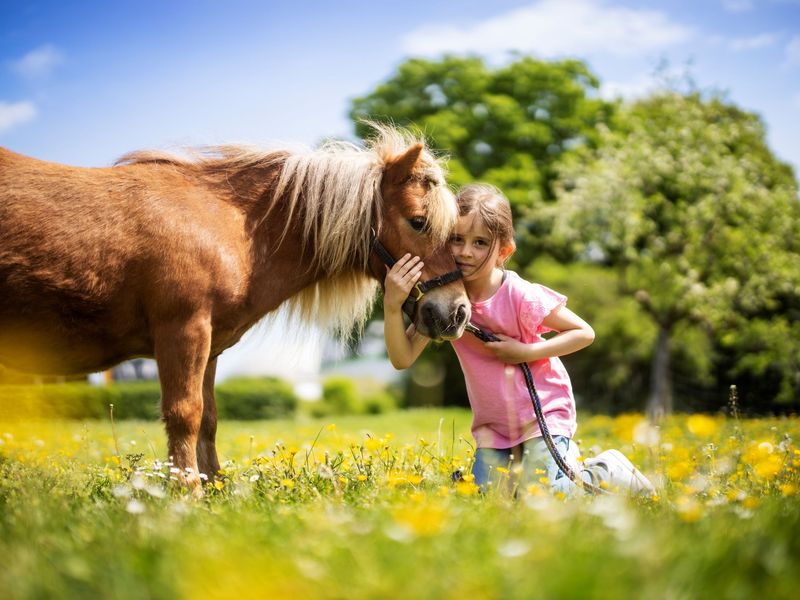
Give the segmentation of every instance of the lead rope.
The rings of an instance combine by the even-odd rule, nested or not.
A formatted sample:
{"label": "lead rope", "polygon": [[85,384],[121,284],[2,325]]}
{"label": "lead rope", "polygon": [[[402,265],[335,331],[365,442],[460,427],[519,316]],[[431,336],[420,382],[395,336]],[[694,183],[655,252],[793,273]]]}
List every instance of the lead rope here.
{"label": "lead rope", "polygon": [[[594,495],[610,493],[608,491],[579,477],[567,463],[557,449],[550,433],[543,414],[539,397],[535,388],[531,372],[528,364],[524,362],[518,365],[522,370],[531,399],[536,417],[545,443],[553,459],[560,470],[574,483],[582,486],[585,491]],[[502,341],[491,333],[482,330],[469,321],[465,328],[483,342]]]}

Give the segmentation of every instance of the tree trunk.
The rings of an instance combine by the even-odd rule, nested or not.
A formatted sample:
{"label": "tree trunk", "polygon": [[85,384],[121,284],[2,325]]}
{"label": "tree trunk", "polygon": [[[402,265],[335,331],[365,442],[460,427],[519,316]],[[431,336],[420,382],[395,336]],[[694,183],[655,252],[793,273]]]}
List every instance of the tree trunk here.
{"label": "tree trunk", "polygon": [[661,325],[659,331],[651,367],[650,395],[648,401],[647,410],[649,418],[656,421],[673,412],[670,370],[669,346],[671,329],[667,326]]}

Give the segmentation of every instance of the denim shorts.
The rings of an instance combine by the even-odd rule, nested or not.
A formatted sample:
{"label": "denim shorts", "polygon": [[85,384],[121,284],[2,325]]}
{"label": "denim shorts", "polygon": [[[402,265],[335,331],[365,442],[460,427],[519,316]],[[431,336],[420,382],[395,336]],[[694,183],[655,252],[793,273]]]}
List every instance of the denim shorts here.
{"label": "denim shorts", "polygon": [[[475,483],[485,492],[488,486],[493,488],[503,485],[525,489],[530,485],[536,483],[547,483],[553,492],[568,494],[574,493],[578,488],[555,463],[542,437],[534,437],[515,447],[506,449],[478,448],[475,452],[475,458],[472,468]],[[557,435],[552,437],[560,455],[566,460],[569,454],[577,455],[577,447],[567,436]],[[591,476],[586,472],[579,472],[580,476],[591,482]],[[501,467],[504,471],[497,471],[497,467]],[[574,460],[569,461],[575,465]]]}

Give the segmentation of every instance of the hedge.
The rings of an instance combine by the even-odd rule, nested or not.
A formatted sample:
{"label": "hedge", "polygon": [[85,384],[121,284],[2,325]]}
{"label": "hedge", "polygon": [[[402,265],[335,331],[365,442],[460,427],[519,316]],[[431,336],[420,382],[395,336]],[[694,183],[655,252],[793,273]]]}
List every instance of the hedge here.
{"label": "hedge", "polygon": [[[157,381],[138,381],[134,382],[117,382],[109,385],[95,386],[83,382],[75,383],[32,385],[0,385],[0,419],[60,418],[73,419],[99,419],[108,417],[110,404],[114,405],[114,418],[119,419],[131,419],[154,420],[160,418],[160,387]],[[219,418],[248,420],[278,418],[293,415],[297,404],[297,399],[288,383],[274,378],[242,378],[225,381],[215,388]]]}

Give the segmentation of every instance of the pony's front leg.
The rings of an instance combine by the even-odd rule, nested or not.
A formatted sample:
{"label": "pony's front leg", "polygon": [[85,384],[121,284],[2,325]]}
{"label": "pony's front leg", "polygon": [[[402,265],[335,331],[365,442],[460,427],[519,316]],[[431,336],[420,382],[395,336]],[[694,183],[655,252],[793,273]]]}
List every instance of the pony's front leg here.
{"label": "pony's front leg", "polygon": [[205,371],[203,386],[203,405],[202,418],[197,445],[197,456],[200,473],[205,474],[211,481],[215,478],[220,468],[215,442],[217,427],[217,412],[214,394],[214,388],[217,359],[213,358],[209,361]]}
{"label": "pony's front leg", "polygon": [[196,451],[203,410],[203,382],[210,351],[211,331],[210,318],[198,316],[190,320],[161,324],[155,331],[155,351],[162,393],[162,417],[165,423],[168,440],[168,455],[174,466],[179,469],[181,481],[192,487],[196,494],[202,493],[202,484],[199,474]]}

